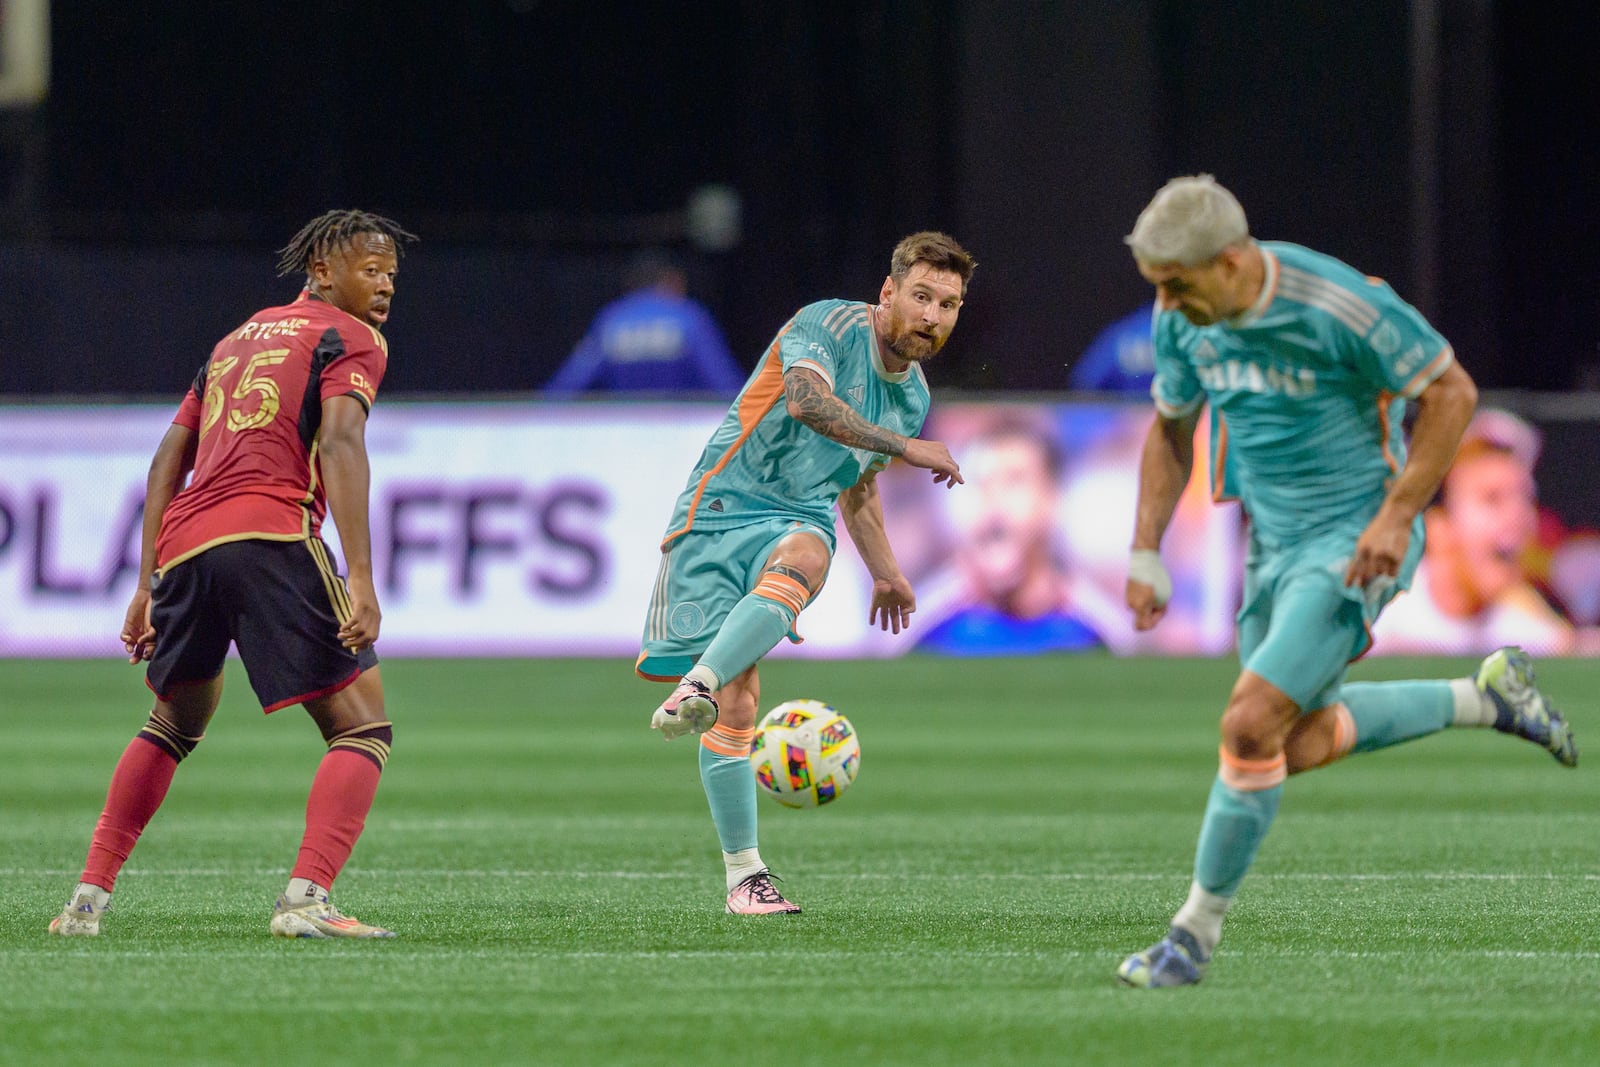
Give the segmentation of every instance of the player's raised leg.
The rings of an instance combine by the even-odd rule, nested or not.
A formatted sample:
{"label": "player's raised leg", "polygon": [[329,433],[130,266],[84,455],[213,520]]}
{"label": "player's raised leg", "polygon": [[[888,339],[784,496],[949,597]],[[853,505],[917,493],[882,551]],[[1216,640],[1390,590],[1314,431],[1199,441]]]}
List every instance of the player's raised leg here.
{"label": "player's raised leg", "polygon": [[1348,755],[1375,751],[1434,734],[1448,728],[1489,728],[1539,744],[1564,766],[1576,766],[1577,750],[1570,726],[1535,686],[1532,661],[1518,648],[1502,648],[1486,658],[1473,676],[1453,679],[1346,684],[1340,689],[1337,702],[1299,720],[1286,745],[1290,775],[1324,766]]}
{"label": "player's raised leg", "polygon": [[171,701],[157,700],[146,724],[125,749],[112,775],[105,804],[94,831],[80,880],[63,910],[48,926],[51,933],[66,936],[98,936],[101,916],[108,910],[117,877],[142,833],[165,798],[179,763],[195,749],[221,697],[221,675],[208,681],[174,688]]}
{"label": "player's raised leg", "polygon": [[362,672],[355,682],[331,695],[307,701],[305,705],[323,732],[329,746],[314,778],[307,804],[305,831],[288,886],[276,903],[269,926],[273,936],[302,937],[391,938],[394,932],[346,916],[330,903],[331,888],[357,842],[371,807],[392,742],[392,724],[385,719],[380,669],[375,666]]}
{"label": "player's raised leg", "polygon": [[667,741],[690,732],[702,733],[716,722],[720,713],[716,693],[726,680],[733,678],[757,662],[794,631],[794,622],[827,571],[830,555],[829,546],[813,532],[799,532],[786,535],[768,556],[765,567],[750,590],[732,606],[696,664],[652,715],[652,728],[661,730]]}

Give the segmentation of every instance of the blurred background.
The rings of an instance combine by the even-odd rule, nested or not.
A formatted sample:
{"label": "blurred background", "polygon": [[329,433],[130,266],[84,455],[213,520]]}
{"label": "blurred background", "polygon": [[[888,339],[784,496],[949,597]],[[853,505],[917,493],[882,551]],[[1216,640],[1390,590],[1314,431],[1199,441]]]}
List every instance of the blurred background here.
{"label": "blurred background", "polygon": [[[238,6],[170,0],[152,8],[91,0],[4,0],[0,25],[0,572],[18,601],[114,631],[99,615],[125,601],[122,488],[103,481],[121,463],[135,494],[157,430],[216,339],[256,308],[291,299],[297,280],[274,277],[275,251],[312,215],[354,205],[394,217],[423,240],[406,259],[389,337],[395,355],[383,390],[409,434],[565,425],[544,391],[648,249],[667,252],[743,373],[794,309],[823,296],[874,298],[895,240],[916,228],[949,230],[981,261],[957,334],[930,372],[937,403],[1043,406],[1028,418],[1065,451],[1056,484],[1082,510],[1073,457],[1103,438],[1076,432],[1075,403],[1128,412],[1088,418],[1105,440],[1138,434],[1118,420],[1149,418],[1138,398],[1086,397],[1072,375],[1103,330],[1147,310],[1149,297],[1120,240],[1155,189],[1172,174],[1211,171],[1240,196],[1257,236],[1305,243],[1388,280],[1446,334],[1491,401],[1529,426],[1540,519],[1513,552],[1581,631],[1600,611],[1593,567],[1566,562],[1567,593],[1551,583],[1559,548],[1600,527],[1600,434],[1600,205],[1595,188],[1600,109],[1589,56],[1600,18],[1594,5],[1448,0],[1220,0],[864,0],[857,2],[502,0],[399,4],[355,0]],[[603,533],[567,552],[554,583],[531,579],[518,503],[503,530],[448,523],[388,531],[391,544],[438,543],[439,591],[469,608],[482,589],[531,588],[514,611],[570,610],[580,571],[619,596],[617,636],[583,646],[608,654],[632,642],[648,591],[608,561],[647,552],[720,404],[691,395],[635,416],[614,396],[550,445],[591,459],[554,487],[549,450],[481,468],[522,501],[586,483],[601,501],[576,513]],[[606,501],[642,494],[616,477],[638,454],[589,445],[582,428],[607,420],[677,425],[685,443],[664,463],[667,498],[623,519]],[[472,469],[429,470],[425,456],[375,474],[462,500]],[[101,639],[27,643],[39,628],[13,618],[0,651],[99,650]],[[124,416],[139,424],[102,449],[96,441]],[[1215,620],[1200,620],[1196,650],[1215,650]],[[1055,552],[1075,552],[1068,507]],[[511,637],[497,651],[549,648]],[[1206,542],[1228,559],[1234,539]]]}

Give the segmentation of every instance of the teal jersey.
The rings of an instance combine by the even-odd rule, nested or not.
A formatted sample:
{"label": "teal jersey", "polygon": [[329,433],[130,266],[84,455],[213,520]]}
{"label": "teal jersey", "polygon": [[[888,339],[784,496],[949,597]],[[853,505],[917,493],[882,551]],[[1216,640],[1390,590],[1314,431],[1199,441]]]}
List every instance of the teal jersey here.
{"label": "teal jersey", "polygon": [[676,504],[663,546],[692,529],[727,529],[776,517],[791,518],[832,532],[836,500],[868,471],[882,469],[891,457],[833,442],[788,415],[782,376],[790,368],[805,367],[824,377],[835,396],[871,423],[913,438],[920,433],[931,399],[923,371],[915,363],[900,373],[887,372],[878,349],[870,305],[856,301],[826,300],[804,306],[778,333],[705,448]]}
{"label": "teal jersey", "polygon": [[1414,399],[1455,360],[1449,344],[1384,282],[1364,275],[1333,258],[1287,242],[1260,242],[1266,269],[1262,293],[1253,306],[1232,319],[1200,328],[1174,310],[1158,314],[1153,327],[1156,373],[1151,392],[1159,411],[1170,418],[1190,413],[1209,401],[1212,409],[1212,489],[1216,499],[1240,499],[1252,522],[1254,534],[1266,547],[1283,547],[1339,526],[1363,526],[1376,512],[1406,456],[1402,427],[1405,399]]}

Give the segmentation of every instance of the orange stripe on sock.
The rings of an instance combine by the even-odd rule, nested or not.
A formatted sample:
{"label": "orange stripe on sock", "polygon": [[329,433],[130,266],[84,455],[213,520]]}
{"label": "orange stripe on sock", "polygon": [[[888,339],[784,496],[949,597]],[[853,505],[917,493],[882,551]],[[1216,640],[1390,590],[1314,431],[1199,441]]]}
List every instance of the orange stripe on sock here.
{"label": "orange stripe on sock", "polygon": [[753,591],[754,595],[773,600],[788,607],[797,615],[802,611],[809,597],[809,591],[803,583],[787,575],[768,572],[763,574]]}
{"label": "orange stripe on sock", "polygon": [[755,732],[754,728],[746,729],[734,729],[718,724],[701,736],[701,745],[716,754],[731,757],[748,757]]}
{"label": "orange stripe on sock", "polygon": [[1219,777],[1224,784],[1231,788],[1246,792],[1262,791],[1273,788],[1283,783],[1287,777],[1287,757],[1282,752],[1272,759],[1260,760],[1246,760],[1234,755],[1223,746],[1219,750],[1220,760]]}
{"label": "orange stripe on sock", "polygon": [[1333,750],[1327,762],[1340,758],[1351,751],[1357,739],[1357,729],[1352,714],[1344,703],[1335,703],[1332,708],[1335,719],[1335,729],[1333,743]]}

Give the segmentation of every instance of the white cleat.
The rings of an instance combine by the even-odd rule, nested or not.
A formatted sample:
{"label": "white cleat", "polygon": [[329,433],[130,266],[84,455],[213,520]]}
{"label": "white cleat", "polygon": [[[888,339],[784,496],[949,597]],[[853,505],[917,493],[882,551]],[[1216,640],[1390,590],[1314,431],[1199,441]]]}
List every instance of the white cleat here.
{"label": "white cleat", "polygon": [[60,915],[51,921],[49,928],[50,933],[62,936],[98,936],[101,916],[110,909],[109,897],[104,904],[97,903],[96,897],[92,893],[80,892],[66,905]]}
{"label": "white cleat", "polygon": [[288,896],[279,896],[270,923],[272,936],[299,938],[395,938],[395,933],[389,930],[361,922],[338,911],[324,898],[291,906]]}

